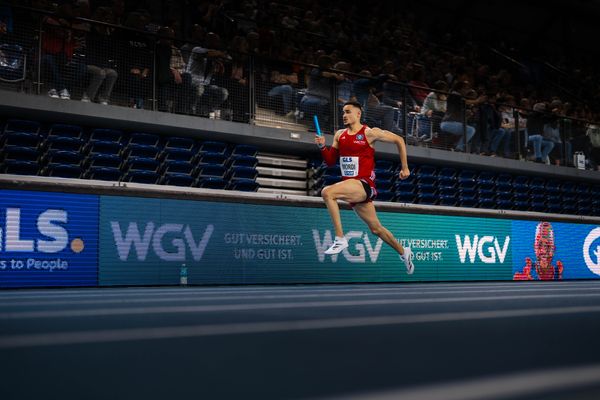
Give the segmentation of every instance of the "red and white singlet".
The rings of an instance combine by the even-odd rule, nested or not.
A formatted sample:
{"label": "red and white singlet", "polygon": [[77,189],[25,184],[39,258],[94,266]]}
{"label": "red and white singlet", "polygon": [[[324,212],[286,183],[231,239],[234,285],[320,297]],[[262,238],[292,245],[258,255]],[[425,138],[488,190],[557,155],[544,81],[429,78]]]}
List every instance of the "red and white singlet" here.
{"label": "red and white singlet", "polygon": [[374,156],[375,152],[374,148],[369,144],[365,134],[366,127],[368,126],[364,125],[357,133],[353,135],[349,133],[348,129],[343,131],[338,140],[338,146],[341,174],[343,180],[350,179],[357,179],[366,182],[371,188],[375,189],[375,160]]}

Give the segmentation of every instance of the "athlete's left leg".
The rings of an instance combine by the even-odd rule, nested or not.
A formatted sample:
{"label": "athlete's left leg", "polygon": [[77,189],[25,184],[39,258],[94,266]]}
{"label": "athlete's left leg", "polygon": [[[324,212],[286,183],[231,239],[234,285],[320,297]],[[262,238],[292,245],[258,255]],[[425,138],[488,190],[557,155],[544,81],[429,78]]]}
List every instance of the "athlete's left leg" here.
{"label": "athlete's left leg", "polygon": [[381,224],[377,216],[373,202],[354,204],[354,210],[363,221],[366,222],[371,232],[379,237],[399,253],[409,275],[414,273],[413,253],[409,247],[403,248],[390,231]]}
{"label": "athlete's left leg", "polygon": [[386,243],[396,250],[400,255],[404,255],[404,249],[389,230],[382,225],[377,216],[373,202],[364,202],[366,203],[355,204],[354,209],[357,214],[368,226],[371,232],[381,238]]}

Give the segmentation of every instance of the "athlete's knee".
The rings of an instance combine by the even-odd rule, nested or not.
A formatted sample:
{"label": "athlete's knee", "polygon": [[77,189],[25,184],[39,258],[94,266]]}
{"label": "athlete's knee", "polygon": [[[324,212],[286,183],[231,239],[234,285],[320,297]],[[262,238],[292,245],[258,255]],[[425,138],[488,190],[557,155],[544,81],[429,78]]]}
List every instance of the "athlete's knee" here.
{"label": "athlete's knee", "polygon": [[380,224],[370,224],[369,227],[371,233],[377,236],[379,236],[383,233],[384,229],[382,224],[378,223]]}
{"label": "athlete's knee", "polygon": [[335,199],[334,191],[331,186],[327,186],[322,189],[321,194],[322,198],[325,200]]}

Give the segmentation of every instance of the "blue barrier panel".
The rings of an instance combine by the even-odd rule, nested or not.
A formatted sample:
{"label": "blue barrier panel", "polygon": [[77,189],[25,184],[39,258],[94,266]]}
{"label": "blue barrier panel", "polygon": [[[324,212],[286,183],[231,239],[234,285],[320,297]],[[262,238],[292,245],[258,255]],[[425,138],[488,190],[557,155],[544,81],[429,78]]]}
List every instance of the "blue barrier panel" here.
{"label": "blue barrier panel", "polygon": [[600,227],[594,225],[538,221],[513,221],[513,236],[514,240],[513,255],[514,264],[513,273],[513,279],[520,280],[597,279],[600,275]]}
{"label": "blue barrier panel", "polygon": [[96,286],[98,282],[98,230],[99,196],[89,195],[9,190],[0,190],[0,287],[67,286]]}

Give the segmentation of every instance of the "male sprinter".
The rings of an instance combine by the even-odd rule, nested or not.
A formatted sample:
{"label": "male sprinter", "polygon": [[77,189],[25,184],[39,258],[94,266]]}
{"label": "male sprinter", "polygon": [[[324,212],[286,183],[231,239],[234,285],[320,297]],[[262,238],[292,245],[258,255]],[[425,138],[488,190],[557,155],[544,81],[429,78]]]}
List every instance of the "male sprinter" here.
{"label": "male sprinter", "polygon": [[403,248],[388,229],[381,224],[377,216],[372,200],[376,197],[375,176],[374,142],[379,141],[395,143],[398,148],[402,165],[399,175],[401,179],[405,179],[411,174],[408,168],[406,148],[403,138],[392,133],[378,128],[370,128],[360,123],[362,111],[360,103],[353,101],[347,101],[343,107],[343,122],[346,128],[335,133],[331,147],[326,147],[324,136],[316,136],[315,141],[321,150],[324,161],[330,166],[335,165],[339,156],[342,178],[341,182],[323,188],[322,195],[331,217],[335,230],[335,241],[325,254],[338,254],[349,246],[343,232],[339,208],[337,200],[348,201],[357,214],[368,226],[372,233],[379,237],[398,252],[409,274],[414,273],[413,255],[410,248]]}

